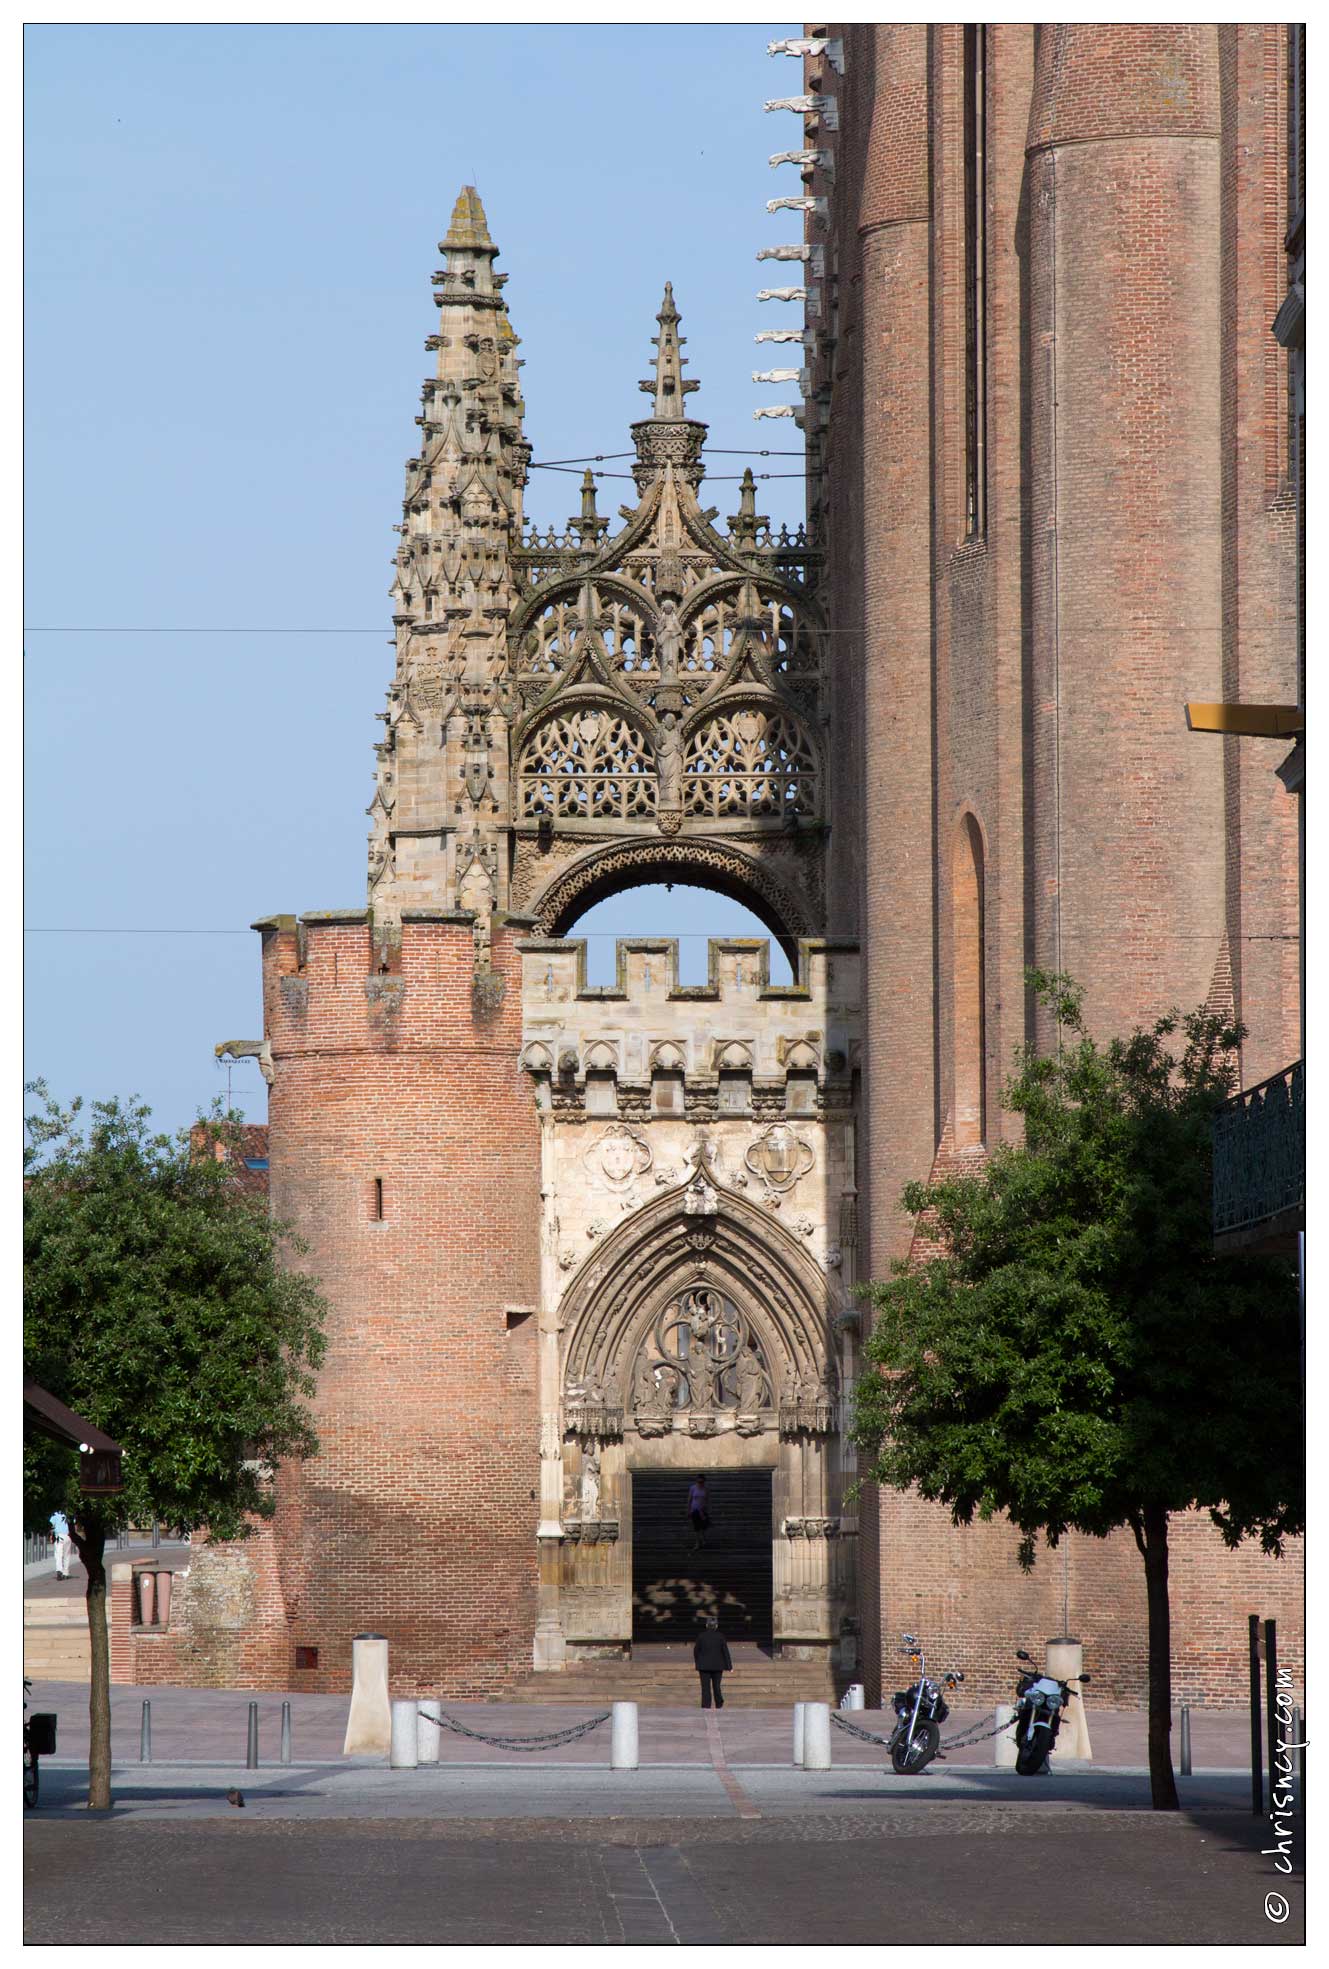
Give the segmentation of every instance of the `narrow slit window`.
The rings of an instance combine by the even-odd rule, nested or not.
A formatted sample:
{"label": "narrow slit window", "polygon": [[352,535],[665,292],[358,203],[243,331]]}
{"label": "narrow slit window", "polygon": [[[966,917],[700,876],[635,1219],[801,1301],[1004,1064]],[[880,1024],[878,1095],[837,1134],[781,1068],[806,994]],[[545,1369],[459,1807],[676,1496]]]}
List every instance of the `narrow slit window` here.
{"label": "narrow slit window", "polygon": [[384,1180],[380,1177],[375,1177],[372,1184],[371,1207],[371,1221],[380,1222],[384,1221]]}

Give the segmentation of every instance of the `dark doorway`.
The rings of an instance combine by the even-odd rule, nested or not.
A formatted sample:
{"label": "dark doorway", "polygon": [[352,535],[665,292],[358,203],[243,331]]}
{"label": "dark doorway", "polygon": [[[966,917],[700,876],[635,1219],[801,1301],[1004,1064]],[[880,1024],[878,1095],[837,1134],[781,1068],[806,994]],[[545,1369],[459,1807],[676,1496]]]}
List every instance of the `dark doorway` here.
{"label": "dark doorway", "polygon": [[714,1613],[727,1640],[769,1644],[772,1637],[772,1476],[770,1471],[706,1471],[711,1522],[702,1551],[693,1552],[693,1532],[687,1508],[690,1485],[698,1470],[691,1468],[676,1473],[633,1473],[633,1641],[638,1643],[692,1641],[706,1616]]}

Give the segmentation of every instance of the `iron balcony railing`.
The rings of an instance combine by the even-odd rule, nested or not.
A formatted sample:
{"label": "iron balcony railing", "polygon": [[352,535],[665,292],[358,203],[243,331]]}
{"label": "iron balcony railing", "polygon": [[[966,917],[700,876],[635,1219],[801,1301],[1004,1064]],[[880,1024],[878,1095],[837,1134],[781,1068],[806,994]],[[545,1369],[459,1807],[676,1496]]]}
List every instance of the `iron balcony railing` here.
{"label": "iron balcony railing", "polygon": [[1265,1081],[1232,1097],[1215,1114],[1213,1138],[1213,1221],[1215,1236],[1255,1228],[1304,1205],[1305,1130],[1303,1062],[1299,1061]]}

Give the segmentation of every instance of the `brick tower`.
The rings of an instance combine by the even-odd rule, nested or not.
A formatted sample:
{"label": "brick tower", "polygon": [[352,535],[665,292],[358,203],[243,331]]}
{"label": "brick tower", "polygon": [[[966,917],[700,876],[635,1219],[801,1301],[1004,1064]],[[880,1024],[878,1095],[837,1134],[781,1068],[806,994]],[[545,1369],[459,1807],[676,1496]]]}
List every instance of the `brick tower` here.
{"label": "brick tower", "polygon": [[[853,1662],[856,1549],[844,1407],[856,1368],[854,1079],[858,1064],[856,951],[824,942],[827,845],[826,640],[816,589],[820,563],[802,531],[770,530],[747,473],[726,535],[700,501],[706,425],[690,415],[679,311],[665,284],[646,414],[632,426],[638,501],[615,534],[597,512],[591,475],[565,532],[522,530],[526,447],[513,335],[483,209],[465,187],[442,245],[435,375],[424,383],[421,453],[410,459],[392,595],[398,647],[370,812],[367,908],[261,920],[265,1036],[218,1050],[256,1055],[270,1087],[270,1194],[274,1214],[296,1226],[332,1310],[316,1401],[319,1455],[278,1475],[276,1520],[243,1546],[199,1545],[165,1633],[136,1635],[117,1659],[122,1677],[344,1689],[357,1631],[387,1635],[395,1689],[469,1696],[620,1654],[696,1608],[678,1595],[668,1538],[650,1561],[651,1511],[665,1524],[680,1472],[704,1463],[740,1502],[756,1548],[687,1590],[748,1592],[747,1628],[783,1648],[824,1693]],[[584,951],[561,934],[597,896],[655,879],[701,882],[748,902],[796,964],[794,984],[773,988],[761,940],[712,945],[709,986],[682,986],[669,940],[620,947],[618,989],[584,988]]]}
{"label": "brick tower", "polygon": [[[1249,749],[1190,739],[1181,710],[1187,698],[1295,701],[1294,537],[1285,356],[1270,331],[1282,294],[1287,199],[1287,30],[1274,25],[998,25],[812,26],[804,61],[806,235],[826,278],[810,282],[805,406],[815,538],[827,553],[836,753],[846,767],[831,795],[837,842],[833,912],[863,942],[865,1269],[877,1277],[911,1248],[915,1228],[899,1202],[906,1181],[981,1160],[1012,1128],[998,1097],[1018,1044],[1039,1032],[1022,982],[1026,965],[1065,970],[1084,984],[1090,1028],[1108,1034],[1205,999],[1248,1025],[1244,1078],[1254,1080],[1297,1054],[1296,807]],[[1130,1540],[1072,1538],[1025,1580],[1007,1527],[954,1531],[944,1511],[896,1494],[865,1498],[864,1631],[880,1663],[907,1627],[962,1663],[983,1695],[1002,1693],[993,1647],[1023,1635],[1080,1632],[1107,1700],[1139,1701],[1143,1685],[1143,1573]],[[1299,1648],[1301,1569],[1224,1549],[1206,1517],[1174,1526],[1173,1625],[1178,1700],[1240,1700],[1246,1611],[1277,1614]]]}

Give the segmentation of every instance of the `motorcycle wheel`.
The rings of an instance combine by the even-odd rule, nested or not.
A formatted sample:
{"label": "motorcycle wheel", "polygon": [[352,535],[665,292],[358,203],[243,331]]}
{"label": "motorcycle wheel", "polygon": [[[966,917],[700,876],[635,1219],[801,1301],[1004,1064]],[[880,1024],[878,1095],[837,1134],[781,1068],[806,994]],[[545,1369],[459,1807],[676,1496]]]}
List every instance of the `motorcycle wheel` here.
{"label": "motorcycle wheel", "polygon": [[937,1724],[920,1720],[911,1745],[907,1745],[903,1739],[891,1749],[892,1766],[897,1775],[912,1775],[923,1769],[936,1755],[939,1748],[940,1734]]}
{"label": "motorcycle wheel", "polygon": [[1015,1767],[1018,1774],[1026,1776],[1037,1775],[1045,1768],[1048,1754],[1048,1745],[1044,1736],[1041,1732],[1033,1743],[1021,1742],[1018,1747]]}

